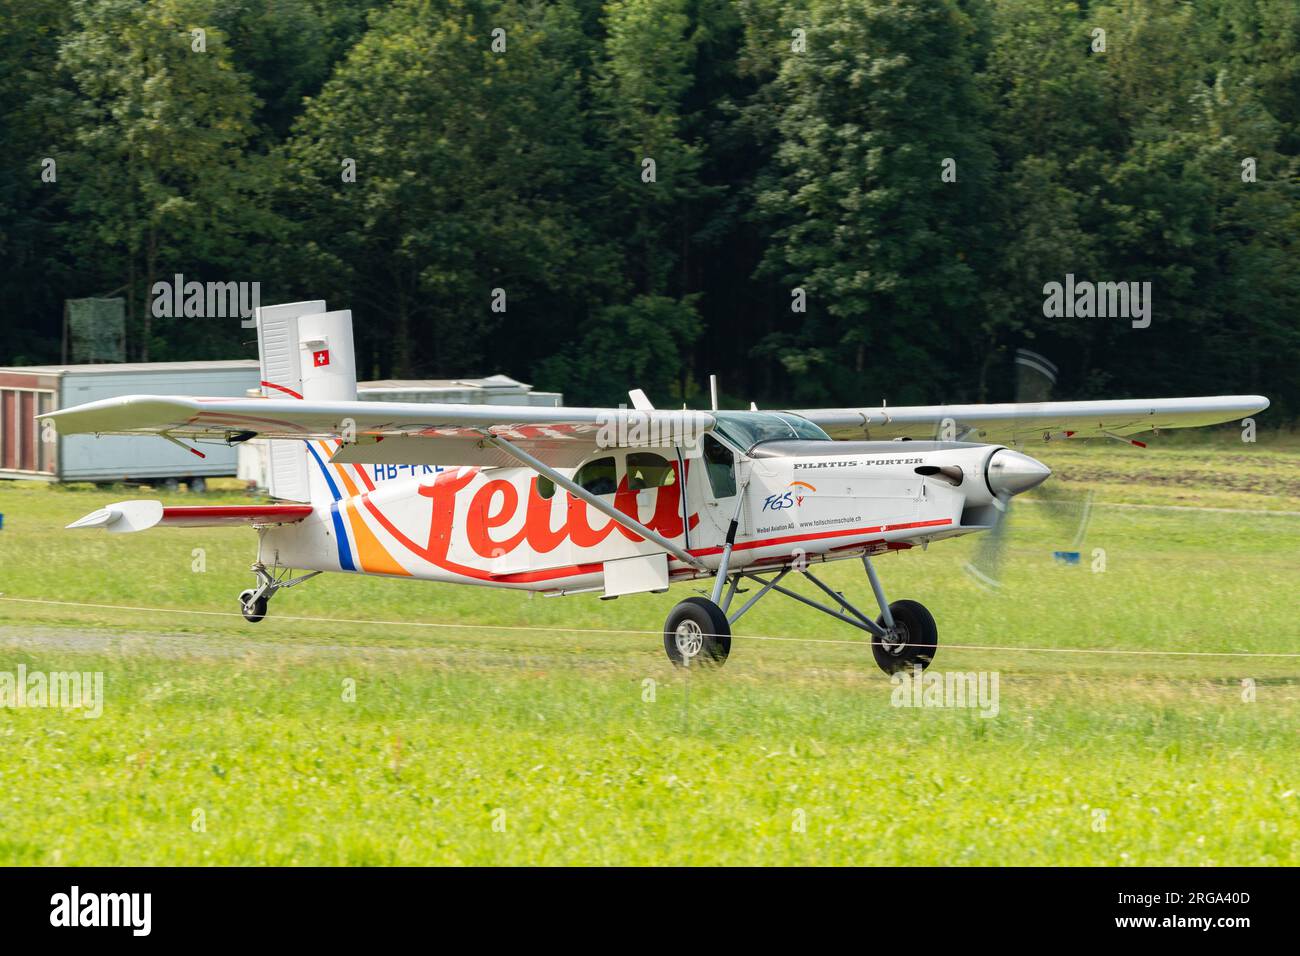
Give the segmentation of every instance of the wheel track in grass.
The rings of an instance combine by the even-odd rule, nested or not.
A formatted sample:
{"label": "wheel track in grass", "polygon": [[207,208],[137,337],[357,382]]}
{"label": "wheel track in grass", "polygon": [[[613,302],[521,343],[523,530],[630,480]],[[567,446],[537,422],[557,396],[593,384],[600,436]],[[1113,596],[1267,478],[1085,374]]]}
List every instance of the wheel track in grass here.
{"label": "wheel track in grass", "polygon": [[[434,629],[444,631],[551,633],[597,637],[620,635],[662,637],[662,631],[631,628],[578,628],[558,626],[500,625],[432,622],[366,620],[279,615],[278,620],[303,623],[383,626]],[[1293,659],[1300,660],[1300,652],[1156,650],[1150,649],[1041,647],[1009,645],[941,643],[945,651],[974,651],[1076,655],[1102,655],[1136,657]],[[0,601],[41,605],[230,618],[243,618],[239,612],[206,611],[185,609],[93,604],[0,596]],[[232,651],[259,649],[283,651],[291,647],[335,651],[339,653],[374,651],[389,652],[434,652],[434,648],[396,648],[379,645],[277,644],[241,641]],[[732,637],[744,641],[759,641],[821,645],[869,647],[867,639],[854,640],[773,635],[739,634]],[[17,627],[0,627],[0,641],[12,638]],[[205,639],[183,638],[191,647]],[[143,639],[145,631],[133,636]]]}

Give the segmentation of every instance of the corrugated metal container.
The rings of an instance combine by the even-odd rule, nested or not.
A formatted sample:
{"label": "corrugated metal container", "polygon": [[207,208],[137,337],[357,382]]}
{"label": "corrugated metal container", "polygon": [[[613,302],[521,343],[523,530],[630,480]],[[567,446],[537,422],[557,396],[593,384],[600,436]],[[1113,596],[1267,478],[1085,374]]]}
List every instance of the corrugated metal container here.
{"label": "corrugated metal container", "polygon": [[58,436],[56,442],[43,441],[37,416],[58,409],[116,396],[139,394],[241,397],[260,383],[259,362],[252,360],[159,363],[133,363],[0,368],[0,478],[31,478],[73,481],[102,481],[200,478],[236,475],[237,449],[218,442],[200,444],[203,458],[153,436],[130,437]]}
{"label": "corrugated metal container", "polygon": [[500,374],[483,378],[451,380],[387,380],[359,382],[357,388],[358,398],[363,401],[403,402],[449,404],[488,404],[554,407],[562,406],[562,393],[534,391],[531,386]]}

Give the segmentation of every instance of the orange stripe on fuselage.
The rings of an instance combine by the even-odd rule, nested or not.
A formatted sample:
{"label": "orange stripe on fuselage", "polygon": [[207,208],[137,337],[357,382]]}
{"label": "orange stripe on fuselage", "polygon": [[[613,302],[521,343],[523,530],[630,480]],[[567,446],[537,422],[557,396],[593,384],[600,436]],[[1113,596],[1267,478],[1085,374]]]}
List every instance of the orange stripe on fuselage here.
{"label": "orange stripe on fuselage", "polygon": [[386,549],[366,524],[353,500],[343,501],[352,531],[361,570],[365,572],[410,576],[411,572],[402,567]]}

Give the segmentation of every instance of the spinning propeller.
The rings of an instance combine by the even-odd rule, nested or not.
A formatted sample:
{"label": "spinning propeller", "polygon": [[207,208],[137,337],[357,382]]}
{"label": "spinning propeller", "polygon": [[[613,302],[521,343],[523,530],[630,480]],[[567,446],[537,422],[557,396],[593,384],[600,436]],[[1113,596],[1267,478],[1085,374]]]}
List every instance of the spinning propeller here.
{"label": "spinning propeller", "polygon": [[[1070,541],[1070,550],[1077,550],[1083,541],[1091,510],[1092,492],[1082,494],[1064,489],[1059,484],[1043,482],[1052,472],[1035,460],[1009,449],[995,453],[988,466],[989,487],[994,493],[994,521],[992,529],[981,537],[971,561],[964,568],[980,583],[991,588],[1001,587],[1000,569],[1007,547],[1012,496],[1037,487],[1036,500],[1055,530]],[[1049,400],[1057,375],[1056,366],[1043,356],[1025,349],[1018,349],[1015,358],[1017,378],[1016,404],[1027,409]],[[1017,421],[1013,428],[1013,441],[1018,447],[1029,437],[1053,437]]]}

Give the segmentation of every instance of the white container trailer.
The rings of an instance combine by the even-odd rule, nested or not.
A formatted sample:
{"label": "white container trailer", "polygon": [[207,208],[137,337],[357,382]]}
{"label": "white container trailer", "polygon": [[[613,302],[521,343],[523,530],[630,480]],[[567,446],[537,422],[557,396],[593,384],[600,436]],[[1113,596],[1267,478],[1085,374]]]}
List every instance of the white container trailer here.
{"label": "white container trailer", "polygon": [[196,485],[208,477],[236,475],[238,450],[220,441],[196,445],[205,458],[152,436],[58,436],[54,443],[43,441],[37,416],[54,410],[112,397],[137,394],[243,397],[260,383],[259,363],[255,360],[37,366],[0,368],[0,478],[28,478],[68,481],[162,481],[171,479]]}

